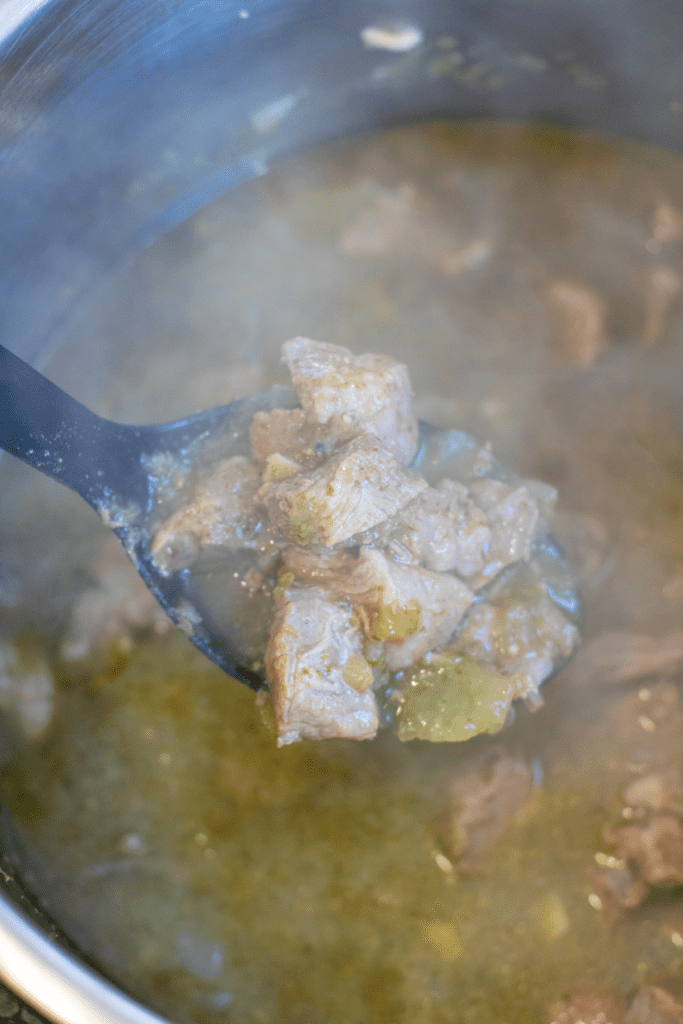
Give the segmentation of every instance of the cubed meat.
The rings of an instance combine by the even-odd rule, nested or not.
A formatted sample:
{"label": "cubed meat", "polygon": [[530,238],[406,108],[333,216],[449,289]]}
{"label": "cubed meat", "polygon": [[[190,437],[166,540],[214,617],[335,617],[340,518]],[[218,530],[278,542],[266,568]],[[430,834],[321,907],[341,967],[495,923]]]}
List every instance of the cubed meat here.
{"label": "cubed meat", "polygon": [[485,513],[472,501],[465,485],[445,479],[435,488],[430,487],[401,510],[396,518],[396,527],[389,538],[388,546],[396,560],[418,563],[429,569],[440,572],[453,570],[465,577],[482,572],[491,539],[491,533]]}
{"label": "cubed meat", "polygon": [[481,584],[493,578],[502,568],[516,561],[529,559],[539,516],[538,504],[525,484],[514,489],[500,481],[487,479],[473,483],[471,487],[476,502],[486,513],[491,536],[482,574]]}
{"label": "cubed meat", "polygon": [[635,995],[623,1020],[625,1024],[683,1024],[683,996],[680,983],[680,975],[677,971],[673,976],[666,979],[661,979],[658,985],[643,985]]}
{"label": "cubed meat", "polygon": [[303,583],[311,583],[333,587],[338,594],[344,591],[346,576],[357,563],[357,558],[347,550],[323,551],[293,545],[285,548],[282,558],[285,571],[291,573],[296,580]]}
{"label": "cubed meat", "polygon": [[525,673],[535,688],[539,686],[561,659],[568,656],[578,641],[578,630],[563,614],[555,603],[543,593],[538,602],[530,607],[521,601],[499,606],[483,602],[473,606],[454,636],[453,644],[476,659],[493,663],[507,674]]}
{"label": "cubed meat", "polygon": [[295,555],[286,560],[287,567],[294,571],[303,566],[304,579],[317,579],[339,599],[346,598],[353,605],[368,640],[382,642],[387,666],[395,671],[409,666],[433,648],[447,641],[473,599],[473,594],[464,583],[452,575],[436,573],[417,567],[410,567],[391,561],[376,549],[362,548],[359,557],[354,562],[320,559],[316,568],[313,557],[305,562]]}
{"label": "cubed meat", "polygon": [[675,768],[670,768],[666,770],[650,773],[636,778],[628,785],[624,792],[624,802],[629,808],[653,812],[670,812],[683,817],[683,779],[680,772]]}
{"label": "cubed meat", "polygon": [[363,435],[349,442],[335,455],[317,469],[274,483],[266,484],[259,492],[275,529],[290,542],[301,544],[318,544],[328,547],[338,544],[392,516],[428,486],[424,480],[403,471],[393,455],[374,437]]}
{"label": "cubed meat", "polygon": [[472,762],[470,767],[456,775],[450,785],[447,805],[435,822],[437,838],[451,861],[456,863],[460,871],[467,873],[481,870],[487,852],[502,835],[532,795],[533,775],[531,768],[519,758],[510,756],[501,749],[493,748]]}
{"label": "cubed meat", "polygon": [[283,358],[289,369],[303,408],[311,422],[326,425],[340,443],[361,434],[371,434],[381,440],[400,462],[408,463],[414,455],[417,446],[418,426],[411,408],[411,386],[406,366],[384,355],[366,354],[357,357],[346,347],[296,337],[283,345]]}
{"label": "cubed meat", "polygon": [[645,822],[604,830],[605,841],[615,846],[616,855],[619,859],[636,865],[639,873],[645,881],[654,886],[674,887],[683,884],[683,825],[679,817],[671,814],[663,813],[653,815]]}
{"label": "cubed meat", "polygon": [[0,643],[0,711],[9,711],[27,740],[40,740],[46,732],[53,718],[55,707],[55,687],[52,675],[47,666],[41,663],[23,664],[19,652],[7,643]]}
{"label": "cubed meat", "polygon": [[[581,992],[574,995],[567,1001],[560,1002],[551,1007],[549,1024],[623,1024],[624,1018],[620,999],[600,993]],[[633,1020],[627,1024],[636,1024]]]}
{"label": "cubed meat", "polygon": [[242,456],[236,456],[222,462],[203,487],[199,489],[193,502],[173,515],[159,530],[152,545],[152,556],[157,566],[164,574],[193,565],[206,545],[222,546],[232,550],[243,548],[260,548],[265,541],[264,534],[260,529],[259,510],[255,503],[255,495],[261,483],[261,474],[257,466]]}
{"label": "cubed meat", "polygon": [[330,594],[321,588],[312,586],[300,589],[290,588],[280,596],[265,656],[266,668],[278,726],[278,745],[282,746],[303,739],[342,737],[360,740],[374,738],[379,724],[377,705],[371,688],[373,673],[362,652],[363,638],[357,626],[352,624],[352,611],[334,601]]}
{"label": "cubed meat", "polygon": [[449,574],[436,573],[417,567],[408,567],[389,560],[376,550],[362,548],[358,566],[352,574],[354,588],[364,588],[367,592],[357,604],[357,610],[368,638],[384,642],[386,664],[393,672],[408,667],[432,649],[447,642],[473,600],[473,593],[462,581]]}
{"label": "cubed meat", "polygon": [[325,456],[330,454],[333,447],[333,439],[328,428],[309,420],[302,409],[277,409],[269,411],[259,411],[254,414],[250,429],[250,436],[253,458],[260,463],[266,463],[270,456],[277,455],[283,456],[296,462],[304,469],[310,469],[320,464]]}

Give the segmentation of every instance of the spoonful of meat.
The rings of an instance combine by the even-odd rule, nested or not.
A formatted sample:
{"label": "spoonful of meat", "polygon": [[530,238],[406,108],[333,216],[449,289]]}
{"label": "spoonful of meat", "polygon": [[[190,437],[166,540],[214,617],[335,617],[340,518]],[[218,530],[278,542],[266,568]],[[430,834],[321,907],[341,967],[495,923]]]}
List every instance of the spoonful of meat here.
{"label": "spoonful of meat", "polygon": [[556,492],[538,481],[519,480],[496,463],[489,448],[459,430],[437,430],[414,419],[407,367],[384,355],[357,355],[342,347],[296,337],[282,348],[293,383],[176,422],[150,426],[122,425],[96,415],[0,345],[0,446],[78,492],[116,533],[148,588],[195,646],[230,675],[258,690],[267,683],[277,719],[279,744],[330,737],[371,738],[381,726],[393,727],[400,739],[457,740],[502,728],[517,697],[538,707],[540,685],[567,658],[578,641],[578,599],[571,570],[547,531]]}

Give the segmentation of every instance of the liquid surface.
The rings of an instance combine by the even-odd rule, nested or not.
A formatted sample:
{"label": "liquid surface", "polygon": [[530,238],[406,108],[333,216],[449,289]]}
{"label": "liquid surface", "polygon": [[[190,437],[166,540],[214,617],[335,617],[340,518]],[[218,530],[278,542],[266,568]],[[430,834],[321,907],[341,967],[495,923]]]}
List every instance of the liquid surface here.
{"label": "liquid surface", "polygon": [[[545,706],[533,714],[524,709],[501,735],[446,747],[382,734],[370,744],[331,740],[276,750],[269,710],[207,663],[143,603],[134,606],[114,554],[107,554],[102,526],[69,494],[5,461],[0,509],[2,625],[7,733],[3,748],[3,783],[12,815],[11,840],[31,866],[28,880],[57,919],[118,982],[179,1021],[221,1022],[550,1022],[578,992],[614,1000],[616,1020],[644,983],[663,984],[683,970],[683,899],[675,871],[660,885],[642,858],[632,858],[629,886],[644,885],[640,899],[610,898],[626,845],[623,824],[643,820],[629,786],[653,776],[682,779],[683,437],[680,385],[683,357],[683,188],[680,161],[666,154],[597,139],[501,127],[437,125],[405,129],[314,153],[216,204],[144,254],[135,254],[82,308],[56,344],[51,377],[102,414],[125,420],[164,420],[287,380],[277,358],[282,340],[300,333],[363,351],[383,351],[409,365],[421,418],[492,441],[495,456],[521,476],[545,480],[560,491],[556,532],[580,566],[585,626],[584,651],[544,688]],[[97,628],[76,608],[78,594],[105,605]]]}

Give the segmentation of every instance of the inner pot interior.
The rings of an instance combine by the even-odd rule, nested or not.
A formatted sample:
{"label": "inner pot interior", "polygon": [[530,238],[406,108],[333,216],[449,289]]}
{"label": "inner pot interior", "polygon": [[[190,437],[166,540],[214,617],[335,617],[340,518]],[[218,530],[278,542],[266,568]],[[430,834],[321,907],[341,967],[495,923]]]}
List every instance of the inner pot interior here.
{"label": "inner pot interior", "polygon": [[[308,37],[326,45],[325,91],[289,81],[250,83],[246,61],[238,109],[214,109],[217,139],[209,149],[209,118],[165,139],[171,120],[145,119],[145,142],[157,125],[157,147],[144,147],[124,105],[70,82],[41,124],[36,108],[19,128],[3,172],[28,185],[56,151],[57,131],[90,96],[90,117],[70,130],[44,194],[48,244],[36,245],[37,225],[14,257],[27,268],[43,263],[11,291],[15,350],[32,353],[40,341],[45,372],[103,415],[129,422],[165,420],[283,381],[280,343],[298,333],[349,346],[355,351],[384,351],[408,364],[420,414],[439,425],[470,430],[521,475],[534,475],[559,488],[558,533],[577,565],[585,604],[585,650],[546,688],[546,705],[533,716],[522,710],[506,733],[462,746],[403,745],[385,735],[371,744],[319,743],[276,752],[267,718],[250,693],[208,667],[175,631],[169,631],[120,564],[105,529],[73,495],[3,459],[2,585],[8,844],[23,876],[53,916],[109,976],[168,1016],[189,1020],[555,1019],[557,1004],[586,993],[615,1003],[617,1013],[679,974],[683,915],[675,863],[661,882],[619,829],[629,812],[642,827],[661,828],[663,816],[676,834],[680,777],[680,160],[662,151],[534,125],[453,124],[443,118],[389,131],[376,126],[416,114],[470,106],[473,111],[520,116],[554,111],[539,95],[547,73],[566,90],[558,110],[585,122],[646,135],[615,101],[625,83],[552,43],[552,51],[493,40],[484,13],[429,11],[419,39],[400,55],[362,45],[363,17],[334,42],[329,10],[312,19]],[[219,39],[257,23],[240,44],[295,55],[299,23],[275,9],[235,12]],[[190,73],[181,89],[178,63],[158,59],[147,99],[178,112],[177,96],[194,97]],[[676,101],[644,75],[640,95],[656,97],[658,141],[671,143]],[[278,163],[269,174],[269,155],[364,124],[373,129]],[[133,89],[142,55],[92,73],[101,84]],[[670,780],[658,810],[631,792],[637,779]],[[493,813],[464,825],[457,809],[468,797]],[[11,215],[33,224],[40,207],[29,194]],[[78,608],[105,608],[97,630],[89,634]],[[89,160],[80,182],[71,161],[89,143]],[[100,154],[88,136],[118,140]]]}

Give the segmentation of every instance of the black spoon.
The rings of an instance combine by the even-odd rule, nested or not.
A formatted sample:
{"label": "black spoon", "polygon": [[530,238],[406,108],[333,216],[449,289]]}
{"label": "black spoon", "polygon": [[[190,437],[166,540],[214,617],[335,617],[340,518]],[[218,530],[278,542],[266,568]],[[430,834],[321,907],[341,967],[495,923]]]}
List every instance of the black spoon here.
{"label": "black spoon", "polygon": [[190,474],[207,461],[248,453],[249,424],[256,411],[296,405],[296,397],[290,388],[276,388],[172,423],[144,426],[125,425],[102,418],[74,399],[21,359],[0,345],[0,447],[77,492],[118,536],[148,588],[172,620],[186,632],[193,645],[230,675],[257,690],[265,685],[258,674],[240,665],[236,651],[205,624],[206,611],[199,607],[187,573],[161,574],[151,559],[151,527],[161,499],[159,477],[154,464],[160,459],[181,459]]}

